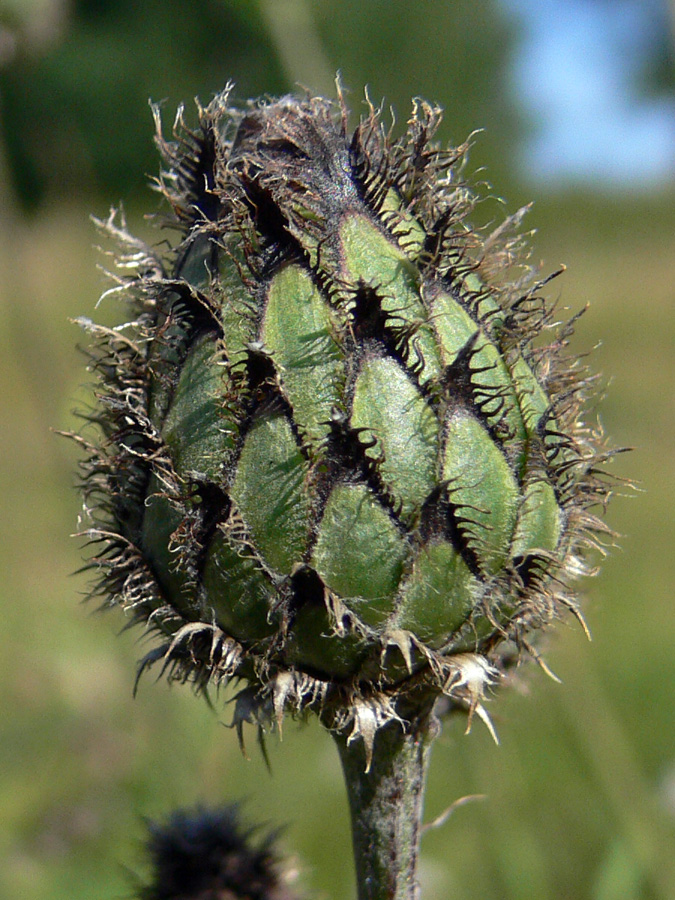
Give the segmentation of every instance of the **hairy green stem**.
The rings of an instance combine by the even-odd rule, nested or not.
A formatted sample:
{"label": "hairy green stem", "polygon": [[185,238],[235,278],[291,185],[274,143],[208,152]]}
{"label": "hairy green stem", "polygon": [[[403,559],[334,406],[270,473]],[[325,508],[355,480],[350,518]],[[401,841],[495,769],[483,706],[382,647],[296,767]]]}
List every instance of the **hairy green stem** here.
{"label": "hairy green stem", "polygon": [[403,728],[398,722],[390,723],[377,732],[369,768],[364,743],[361,739],[350,741],[343,733],[335,736],[343,768],[349,801],[359,900],[419,900],[420,892],[417,880],[417,866],[422,825],[424,787],[430,747],[438,727],[429,713]]}

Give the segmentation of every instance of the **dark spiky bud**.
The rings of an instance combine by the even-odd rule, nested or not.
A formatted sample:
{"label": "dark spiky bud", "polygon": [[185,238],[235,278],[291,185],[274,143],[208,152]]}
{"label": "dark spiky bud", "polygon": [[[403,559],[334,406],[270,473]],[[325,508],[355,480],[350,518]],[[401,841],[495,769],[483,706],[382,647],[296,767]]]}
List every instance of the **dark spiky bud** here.
{"label": "dark spiky bud", "polygon": [[173,812],[167,823],[150,823],[147,852],[151,865],[151,880],[140,892],[138,900],[295,900],[296,895],[291,892],[274,847],[273,837],[269,836],[255,845],[252,830],[244,830],[235,807]]}
{"label": "dark spiky bud", "polygon": [[158,182],[181,238],[173,250],[158,252],[130,236],[114,214],[101,227],[121,243],[116,288],[132,302],[133,320],[112,332],[85,322],[96,338],[91,363],[100,380],[95,420],[103,437],[87,447],[84,489],[96,552],[89,564],[100,576],[96,590],[163,636],[141,668],[161,660],[170,677],[193,680],[199,688],[235,678],[248,682],[236,705],[236,722],[280,720],[285,709],[315,709],[328,725],[364,738],[368,754],[378,728],[439,693],[485,718],[484,691],[522,650],[532,651],[531,637],[567,610],[579,615],[569,583],[588,570],[586,551],[606,529],[593,511],[610,496],[599,434],[583,420],[590,379],[566,350],[572,326],[557,324],[542,281],[526,260],[517,214],[491,233],[475,232],[467,221],[476,199],[460,177],[466,146],[444,151],[433,143],[441,111],[417,100],[404,136],[394,139],[372,106],[351,135],[344,104],[311,97],[230,107],[227,91],[200,112],[197,130],[187,129],[179,112],[172,142],[157,136],[166,166]]}

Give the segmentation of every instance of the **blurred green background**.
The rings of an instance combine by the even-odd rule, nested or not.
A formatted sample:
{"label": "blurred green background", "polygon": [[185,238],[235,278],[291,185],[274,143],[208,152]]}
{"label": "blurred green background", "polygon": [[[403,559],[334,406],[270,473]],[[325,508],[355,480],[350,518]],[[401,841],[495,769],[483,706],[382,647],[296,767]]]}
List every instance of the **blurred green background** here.
{"label": "blurred green background", "polygon": [[[297,82],[330,94],[339,68],[357,111],[365,83],[405,121],[413,94],[439,102],[447,110],[442,140],[458,142],[479,127],[469,167],[491,183],[509,212],[534,199],[528,221],[545,273],[565,262],[569,272],[552,287],[572,312],[591,304],[577,330],[576,349],[593,351],[592,366],[605,376],[600,416],[615,445],[637,448],[614,462],[615,474],[636,478],[643,492],[613,502],[607,520],[623,536],[598,577],[584,586],[591,645],[574,622],[551,633],[545,658],[564,683],[557,686],[533,665],[489,705],[502,742],[498,749],[479,724],[465,737],[461,722],[448,722],[434,749],[427,804],[429,822],[462,795],[486,795],[457,809],[445,824],[424,834],[422,872],[424,900],[671,900],[675,895],[675,650],[673,517],[675,193],[672,137],[662,112],[673,111],[673,8],[658,0],[415,0],[143,0],[0,0],[0,351],[2,536],[0,547],[0,899],[107,900],[131,896],[135,874],[143,875],[143,817],[161,816],[179,805],[239,800],[248,821],[287,825],[282,844],[296,860],[307,896],[336,900],[354,897],[346,803],[332,740],[313,723],[286,726],[283,743],[270,739],[271,776],[250,737],[250,761],[240,755],[223,695],[212,712],[188,690],[146,678],[133,701],[134,664],[143,651],[141,632],[123,632],[122,614],[99,615],[79,602],[87,585],[77,570],[75,448],[52,433],[75,426],[71,410],[82,399],[83,361],[74,348],[83,337],[69,319],[80,314],[115,323],[124,314],[111,303],[93,310],[104,283],[89,214],[105,215],[110,203],[124,202],[133,229],[148,236],[144,214],[159,207],[146,184],[157,168],[147,99],[164,100],[167,125],[179,101],[207,100],[232,77],[238,98],[289,91]],[[599,66],[606,57],[626,64],[608,90],[601,69],[578,72],[578,59]],[[503,215],[494,198],[478,210],[484,220]]]}

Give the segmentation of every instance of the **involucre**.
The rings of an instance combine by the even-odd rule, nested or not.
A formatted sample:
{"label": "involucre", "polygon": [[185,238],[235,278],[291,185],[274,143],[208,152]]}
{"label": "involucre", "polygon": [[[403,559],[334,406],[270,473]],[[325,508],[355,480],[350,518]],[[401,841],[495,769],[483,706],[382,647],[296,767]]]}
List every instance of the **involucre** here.
{"label": "involucre", "polygon": [[589,509],[604,503],[610,490],[598,467],[607,457],[582,415],[589,381],[567,349],[570,325],[558,325],[517,235],[520,213],[492,232],[474,231],[467,221],[476,199],[460,178],[466,147],[445,151],[432,143],[441,112],[417,100],[403,138],[392,137],[372,105],[351,135],[344,104],[307,96],[230,108],[227,91],[201,110],[196,130],[187,129],[179,113],[171,142],[156,134],[166,165],[156,185],[170,204],[179,242],[156,250],[131,237],[115,213],[101,226],[121,244],[115,288],[131,302],[132,321],[113,331],[85,322],[95,337],[90,362],[99,379],[95,421],[100,438],[87,446],[83,483],[95,552],[89,563],[99,576],[95,590],[153,628],[162,638],[140,667],[162,661],[170,677],[193,680],[198,686],[243,679],[235,714],[236,722],[281,719],[285,710],[314,709],[329,727],[363,740],[368,761],[377,729],[441,695],[488,720],[482,705],[486,689],[523,650],[533,652],[531,636],[565,612],[579,613],[568,583],[586,570],[585,551],[605,528]]}

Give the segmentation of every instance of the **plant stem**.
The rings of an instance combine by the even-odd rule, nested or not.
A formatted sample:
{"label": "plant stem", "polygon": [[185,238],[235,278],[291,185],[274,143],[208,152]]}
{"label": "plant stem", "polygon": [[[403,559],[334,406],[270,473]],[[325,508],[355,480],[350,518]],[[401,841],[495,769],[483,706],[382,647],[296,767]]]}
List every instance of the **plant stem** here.
{"label": "plant stem", "polygon": [[404,727],[394,721],[379,730],[375,738],[371,762],[368,772],[364,743],[360,738],[350,742],[345,734],[334,734],[342,763],[349,801],[359,900],[419,900],[420,894],[416,876],[421,832],[425,779],[431,743],[437,731],[437,725],[432,715],[428,713]]}

